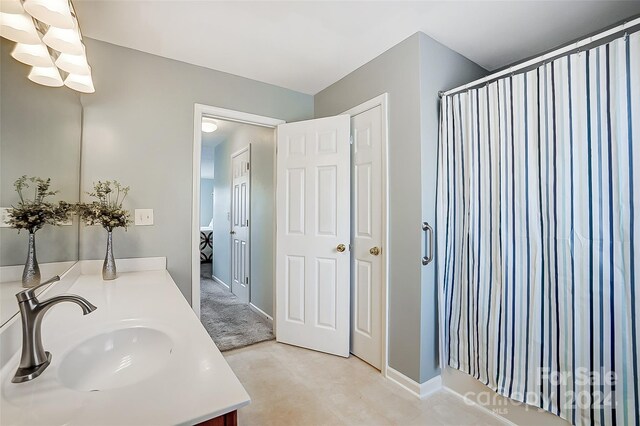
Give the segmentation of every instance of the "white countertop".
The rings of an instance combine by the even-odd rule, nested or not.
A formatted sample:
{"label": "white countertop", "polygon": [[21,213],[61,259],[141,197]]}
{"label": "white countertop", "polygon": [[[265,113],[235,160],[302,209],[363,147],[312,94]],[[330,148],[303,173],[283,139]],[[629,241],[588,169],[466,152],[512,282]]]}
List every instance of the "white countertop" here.
{"label": "white countertop", "polygon": [[[249,396],[178,289],[168,271],[153,271],[120,273],[116,281],[104,282],[99,275],[81,275],[68,292],[84,297],[99,309],[84,317],[79,307],[72,303],[62,303],[55,306],[46,314],[42,326],[44,349],[52,353],[51,365],[40,376],[29,382],[17,384],[10,383],[19,361],[19,351],[0,371],[1,390],[0,421],[1,425],[149,425],[194,424],[235,410],[250,403]],[[63,386],[59,378],[60,364],[67,352],[84,341],[98,334],[117,329],[136,326],[154,328],[170,336],[172,343],[170,355],[159,373],[129,386],[90,392],[74,390]]]}

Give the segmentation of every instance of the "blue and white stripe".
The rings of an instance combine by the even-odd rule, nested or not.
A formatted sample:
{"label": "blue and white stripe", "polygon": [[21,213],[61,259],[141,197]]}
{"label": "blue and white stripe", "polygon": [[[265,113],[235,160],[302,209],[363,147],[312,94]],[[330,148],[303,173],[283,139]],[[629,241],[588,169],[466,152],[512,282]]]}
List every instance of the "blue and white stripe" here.
{"label": "blue and white stripe", "polygon": [[[448,365],[468,373],[502,395],[543,408],[579,425],[640,425],[639,332],[637,317],[640,302],[636,268],[640,266],[638,211],[635,201],[640,199],[640,149],[640,33],[635,32],[593,49],[562,57],[530,71],[500,79],[483,87],[442,97],[438,177],[438,222],[443,229],[438,234],[438,258],[443,306],[443,358]],[[591,372],[601,376],[595,381],[585,380]],[[562,380],[550,380],[548,374],[555,374]],[[615,382],[602,375],[615,374]]]}

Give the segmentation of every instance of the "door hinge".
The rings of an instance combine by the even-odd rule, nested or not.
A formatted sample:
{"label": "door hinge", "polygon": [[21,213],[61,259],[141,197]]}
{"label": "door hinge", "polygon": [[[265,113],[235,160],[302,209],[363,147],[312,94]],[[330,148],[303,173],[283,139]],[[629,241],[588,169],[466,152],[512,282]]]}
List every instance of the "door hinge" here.
{"label": "door hinge", "polygon": [[250,170],[250,164],[251,163],[247,162],[247,168],[246,166],[247,170]]}
{"label": "door hinge", "polygon": [[245,277],[245,284],[249,284],[249,278],[247,277]]}
{"label": "door hinge", "polygon": [[349,142],[352,146],[354,142],[353,135],[350,135]]}
{"label": "door hinge", "polygon": [[246,226],[249,226],[249,221],[247,218],[246,222]]}

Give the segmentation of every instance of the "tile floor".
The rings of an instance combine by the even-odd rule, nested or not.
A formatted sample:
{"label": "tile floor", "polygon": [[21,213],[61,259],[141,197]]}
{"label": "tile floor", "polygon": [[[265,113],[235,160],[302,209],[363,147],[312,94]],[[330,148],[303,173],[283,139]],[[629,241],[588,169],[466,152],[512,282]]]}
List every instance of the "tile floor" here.
{"label": "tile floor", "polygon": [[243,426],[258,425],[298,425],[302,426],[331,425],[502,425],[497,419],[472,406],[467,405],[459,398],[445,391],[438,392],[423,400],[419,400],[397,385],[383,378],[377,370],[353,356],[347,359],[324,354],[270,341],[228,352],[224,356],[252,398],[252,403],[239,411],[238,423]]}

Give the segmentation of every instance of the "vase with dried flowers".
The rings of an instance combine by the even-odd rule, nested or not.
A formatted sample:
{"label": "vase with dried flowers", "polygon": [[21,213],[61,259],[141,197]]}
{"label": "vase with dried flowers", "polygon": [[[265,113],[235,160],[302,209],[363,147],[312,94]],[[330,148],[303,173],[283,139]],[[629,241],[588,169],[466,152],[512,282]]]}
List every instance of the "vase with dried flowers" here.
{"label": "vase with dried flowers", "polygon": [[131,222],[130,213],[121,206],[129,191],[129,187],[124,187],[117,181],[108,181],[94,183],[94,191],[86,194],[96,199],[89,203],[77,203],[77,210],[80,216],[86,225],[102,225],[107,232],[107,249],[102,271],[103,280],[112,280],[116,278],[116,266],[113,254],[113,250],[112,233],[115,228],[122,227],[126,229]]}
{"label": "vase with dried flowers", "polygon": [[[51,178],[43,179],[39,177],[29,177],[25,175],[14,181],[14,187],[20,198],[18,204],[8,209],[8,222],[9,226],[19,231],[27,230],[29,234],[27,258],[22,276],[22,285],[26,288],[33,287],[40,284],[41,276],[36,254],[35,237],[35,232],[48,224],[59,225],[68,221],[73,210],[72,205],[63,201],[56,203],[48,201],[47,197],[53,196],[59,192],[50,190]],[[24,191],[33,186],[34,195],[32,200],[27,197]]]}

